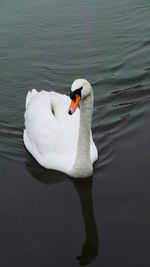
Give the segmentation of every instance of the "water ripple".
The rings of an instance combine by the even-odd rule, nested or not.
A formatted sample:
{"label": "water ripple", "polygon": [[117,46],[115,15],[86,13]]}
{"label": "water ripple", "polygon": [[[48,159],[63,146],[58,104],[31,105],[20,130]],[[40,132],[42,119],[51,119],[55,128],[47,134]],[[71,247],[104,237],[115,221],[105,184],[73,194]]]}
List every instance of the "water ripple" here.
{"label": "water ripple", "polygon": [[24,150],[22,136],[22,127],[18,127],[18,128],[3,121],[0,121],[0,156],[2,156],[6,158],[19,161],[23,161],[24,159]]}
{"label": "water ripple", "polygon": [[99,159],[99,167],[107,165],[112,161],[113,157],[113,150],[115,146],[116,140],[119,138],[124,138],[126,135],[128,139],[133,135],[137,135],[141,123],[143,114],[149,108],[150,96],[150,85],[144,85],[138,84],[138,85],[120,90],[114,91],[110,94],[105,96],[99,101],[99,105],[95,109],[94,113],[93,126],[93,130],[95,139],[98,146],[100,156]]}

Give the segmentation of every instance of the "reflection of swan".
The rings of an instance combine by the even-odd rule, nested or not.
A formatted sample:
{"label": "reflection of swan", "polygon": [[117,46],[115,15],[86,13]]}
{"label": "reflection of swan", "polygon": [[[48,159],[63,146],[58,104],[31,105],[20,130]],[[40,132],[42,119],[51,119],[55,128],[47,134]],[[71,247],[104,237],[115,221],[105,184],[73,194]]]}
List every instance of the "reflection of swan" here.
{"label": "reflection of swan", "polygon": [[[93,171],[93,162],[97,160],[98,155],[97,150],[92,138],[91,129],[91,125],[93,106],[93,93],[92,88],[88,81],[82,79],[78,79],[72,84],[70,96],[72,100],[68,113],[67,111],[70,103],[69,97],[53,92],[42,91],[38,93],[34,88],[32,92],[28,92],[26,100],[25,124],[24,137],[24,142],[27,149],[42,166],[48,169],[58,170],[64,172],[73,177],[87,177],[91,175]],[[77,108],[76,113],[72,116],[67,115],[74,113]],[[80,111],[77,107],[80,101]]]}
{"label": "reflection of swan", "polygon": [[74,185],[80,197],[80,201],[81,205],[85,228],[85,242],[82,248],[81,255],[77,257],[77,260],[79,260],[80,265],[86,265],[90,263],[95,260],[98,254],[98,250],[99,244],[97,230],[96,224],[93,207],[92,192],[92,179],[88,179],[84,181],[84,182],[80,180],[78,182],[78,180],[74,182]]}

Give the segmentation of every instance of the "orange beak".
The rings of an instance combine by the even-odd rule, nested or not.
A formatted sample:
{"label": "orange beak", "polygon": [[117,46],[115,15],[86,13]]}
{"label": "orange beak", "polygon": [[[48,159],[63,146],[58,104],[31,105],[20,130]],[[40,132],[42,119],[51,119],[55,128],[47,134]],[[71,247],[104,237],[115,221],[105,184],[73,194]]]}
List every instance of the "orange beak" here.
{"label": "orange beak", "polygon": [[81,98],[77,93],[75,96],[75,100],[72,100],[70,106],[68,110],[69,115],[72,115],[76,110],[79,104]]}

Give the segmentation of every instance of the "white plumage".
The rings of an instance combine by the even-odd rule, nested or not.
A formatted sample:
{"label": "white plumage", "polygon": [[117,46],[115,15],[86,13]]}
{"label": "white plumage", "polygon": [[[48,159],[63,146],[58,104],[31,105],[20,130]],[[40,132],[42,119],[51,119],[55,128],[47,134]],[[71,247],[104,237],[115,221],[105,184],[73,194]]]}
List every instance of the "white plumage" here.
{"label": "white plumage", "polygon": [[[25,124],[24,136],[23,137],[26,148],[39,163],[39,164],[48,169],[53,169],[58,170],[64,172],[73,177],[78,177],[78,172],[81,177],[90,176],[86,174],[86,170],[83,174],[75,170],[74,164],[75,164],[79,143],[78,142],[80,131],[80,110],[78,107],[75,113],[71,116],[68,113],[68,109],[70,105],[70,99],[68,96],[53,92],[42,91],[38,92],[34,89],[28,92],[26,99]],[[92,134],[90,132],[90,154],[91,164],[98,158],[97,150],[92,138]]]}

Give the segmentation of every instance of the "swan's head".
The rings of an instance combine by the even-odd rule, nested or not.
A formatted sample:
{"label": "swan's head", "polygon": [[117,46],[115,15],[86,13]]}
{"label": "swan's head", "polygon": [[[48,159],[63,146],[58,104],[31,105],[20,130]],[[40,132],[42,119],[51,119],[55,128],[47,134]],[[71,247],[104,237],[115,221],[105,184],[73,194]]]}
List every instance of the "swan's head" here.
{"label": "swan's head", "polygon": [[69,108],[68,112],[71,116],[74,113],[78,106],[81,100],[85,99],[87,97],[91,94],[92,90],[92,88],[90,84],[87,80],[83,79],[76,79],[73,83],[71,87],[70,95],[71,101],[72,99],[71,104]]}

